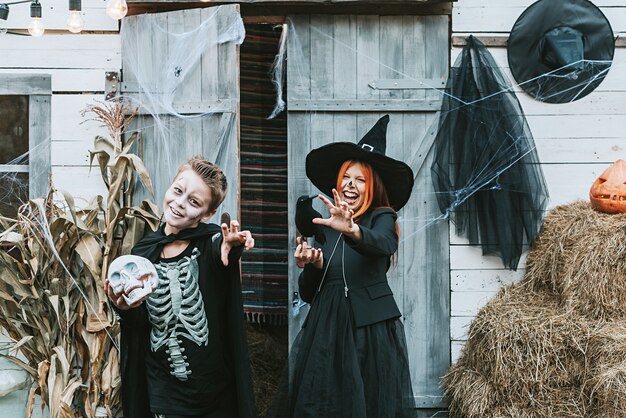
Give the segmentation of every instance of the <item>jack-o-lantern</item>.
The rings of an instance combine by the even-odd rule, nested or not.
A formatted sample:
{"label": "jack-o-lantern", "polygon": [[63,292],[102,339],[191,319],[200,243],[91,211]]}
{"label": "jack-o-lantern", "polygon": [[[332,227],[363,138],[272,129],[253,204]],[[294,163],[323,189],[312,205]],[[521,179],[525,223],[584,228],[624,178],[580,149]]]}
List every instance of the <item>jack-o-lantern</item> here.
{"label": "jack-o-lantern", "polygon": [[593,184],[590,190],[590,201],[593,208],[604,213],[626,213],[626,162],[620,159],[605,170]]}

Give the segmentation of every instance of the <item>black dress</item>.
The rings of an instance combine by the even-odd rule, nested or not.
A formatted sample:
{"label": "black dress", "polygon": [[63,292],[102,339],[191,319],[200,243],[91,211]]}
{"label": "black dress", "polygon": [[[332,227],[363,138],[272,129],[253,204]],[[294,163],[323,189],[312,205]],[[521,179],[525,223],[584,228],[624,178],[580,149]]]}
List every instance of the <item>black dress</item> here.
{"label": "black dress", "polygon": [[[330,247],[324,250],[324,257],[331,259],[323,266],[326,271],[320,290],[315,297],[304,326],[296,338],[292,347],[287,375],[282,384],[271,415],[276,417],[321,418],[388,418],[409,417],[415,414],[404,329],[399,316],[357,327],[353,308],[356,298],[351,298],[352,288],[358,294],[359,278],[350,277],[351,267],[342,263],[355,262],[368,256],[359,253],[344,237],[327,229]],[[388,256],[379,256],[377,262],[388,263]]]}

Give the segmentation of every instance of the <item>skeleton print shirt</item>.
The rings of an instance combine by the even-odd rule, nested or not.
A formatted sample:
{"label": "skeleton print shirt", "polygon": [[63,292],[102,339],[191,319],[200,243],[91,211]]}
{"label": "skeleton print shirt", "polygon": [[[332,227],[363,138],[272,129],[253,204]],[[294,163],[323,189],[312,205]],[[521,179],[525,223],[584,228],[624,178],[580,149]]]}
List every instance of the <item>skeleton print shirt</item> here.
{"label": "skeleton print shirt", "polygon": [[148,318],[151,326],[146,361],[151,408],[154,413],[200,414],[215,409],[231,384],[233,379],[224,359],[223,338],[223,295],[219,277],[202,277],[200,264],[208,258],[202,252],[219,250],[218,243],[209,241],[201,243],[192,242],[183,253],[173,258],[160,258],[154,263],[159,277],[158,287],[145,302]]}

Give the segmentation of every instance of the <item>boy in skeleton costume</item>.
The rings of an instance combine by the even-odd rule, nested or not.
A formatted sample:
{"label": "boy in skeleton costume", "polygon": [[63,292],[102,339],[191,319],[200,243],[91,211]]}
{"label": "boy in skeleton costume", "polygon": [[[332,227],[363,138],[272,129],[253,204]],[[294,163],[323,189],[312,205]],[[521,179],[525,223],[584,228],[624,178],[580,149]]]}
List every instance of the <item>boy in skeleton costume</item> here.
{"label": "boy in skeleton costume", "polygon": [[239,231],[237,220],[220,226],[205,223],[215,212],[225,197],[226,179],[220,168],[197,156],[179,168],[172,185],[168,188],[163,201],[164,223],[157,231],[148,235],[133,248],[132,253],[149,259],[155,265],[158,275],[158,285],[148,298],[129,306],[123,295],[117,296],[107,282],[107,293],[120,312],[122,328],[122,389],[124,416],[128,418],[246,418],[256,416],[253,397],[242,308],[238,259],[244,250],[255,246],[250,231]]}

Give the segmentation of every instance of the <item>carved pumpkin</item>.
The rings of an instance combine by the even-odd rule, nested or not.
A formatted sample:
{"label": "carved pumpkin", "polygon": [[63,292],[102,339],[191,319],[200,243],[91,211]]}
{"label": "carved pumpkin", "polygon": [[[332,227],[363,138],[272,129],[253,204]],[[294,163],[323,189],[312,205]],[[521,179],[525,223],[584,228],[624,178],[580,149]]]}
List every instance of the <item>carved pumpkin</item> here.
{"label": "carved pumpkin", "polygon": [[626,162],[620,159],[605,170],[593,184],[590,190],[590,201],[593,208],[601,212],[608,213],[626,213]]}

